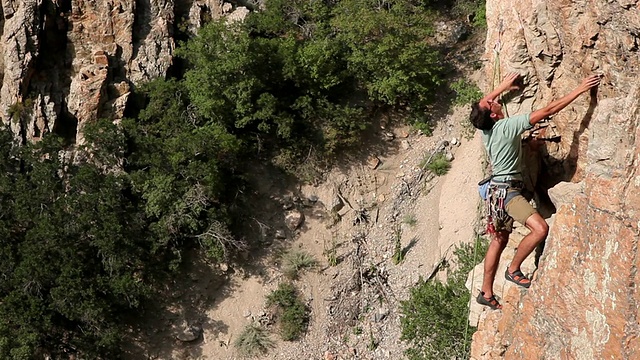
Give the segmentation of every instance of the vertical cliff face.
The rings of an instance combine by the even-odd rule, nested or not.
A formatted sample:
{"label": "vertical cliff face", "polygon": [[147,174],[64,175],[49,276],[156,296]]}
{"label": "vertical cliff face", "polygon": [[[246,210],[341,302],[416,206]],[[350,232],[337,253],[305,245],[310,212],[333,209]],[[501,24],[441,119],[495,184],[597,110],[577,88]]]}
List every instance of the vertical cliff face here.
{"label": "vertical cliff face", "polygon": [[[592,98],[584,95],[552,119],[545,136],[562,136],[558,144],[548,143],[543,152],[546,186],[557,210],[532,287],[527,291],[508,286],[502,295],[503,311],[485,312],[473,340],[472,359],[640,359],[640,330],[638,315],[640,300],[637,285],[640,281],[638,247],[640,219],[640,84],[638,77],[640,66],[640,0],[547,1],[537,0],[510,1],[488,0],[487,4],[488,34],[486,46],[487,79],[495,72],[494,64],[500,63],[500,72],[517,71],[525,76],[526,90],[509,104],[509,113],[521,113],[540,107],[572,90],[587,74],[598,73],[603,75],[602,85]],[[495,50],[499,50],[499,62],[495,61]]]}
{"label": "vertical cliff face", "polygon": [[177,24],[187,31],[195,32],[204,20],[235,13],[237,9],[231,4],[216,0],[2,0],[0,27],[2,39],[0,46],[3,55],[0,59],[0,119],[5,123],[10,123],[14,133],[25,141],[35,141],[48,132],[55,132],[66,137],[73,142],[82,142],[82,127],[88,122],[101,118],[119,119],[123,116],[131,89],[137,85],[154,78],[165,76],[171,67],[175,45],[174,30]]}
{"label": "vertical cliff face", "polygon": [[[22,133],[25,140],[37,139],[47,132],[56,132],[75,140],[81,141],[81,129],[84,123],[103,117],[122,118],[131,85],[165,74],[170,65],[174,46],[172,31],[174,14],[173,1],[167,0],[136,1],[132,0],[30,0],[22,1],[2,0],[4,18],[2,40],[4,59],[2,89],[0,95],[1,115],[5,123],[11,121],[14,134]],[[17,107],[27,115],[16,114]]]}

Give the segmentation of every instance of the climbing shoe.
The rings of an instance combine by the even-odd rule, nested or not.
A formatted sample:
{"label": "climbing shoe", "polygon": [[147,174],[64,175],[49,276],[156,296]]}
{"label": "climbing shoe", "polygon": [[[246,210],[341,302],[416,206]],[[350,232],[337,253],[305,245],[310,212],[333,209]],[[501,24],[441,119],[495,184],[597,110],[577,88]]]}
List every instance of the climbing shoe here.
{"label": "climbing shoe", "polygon": [[481,304],[482,305],[487,306],[493,310],[501,309],[503,307],[493,295],[489,298],[484,297],[485,293],[481,290],[476,299],[477,303]]}
{"label": "climbing shoe", "polygon": [[529,288],[531,284],[531,281],[520,271],[522,270],[517,270],[512,273],[509,273],[508,267],[505,272],[505,276],[506,280],[510,281],[522,287]]}

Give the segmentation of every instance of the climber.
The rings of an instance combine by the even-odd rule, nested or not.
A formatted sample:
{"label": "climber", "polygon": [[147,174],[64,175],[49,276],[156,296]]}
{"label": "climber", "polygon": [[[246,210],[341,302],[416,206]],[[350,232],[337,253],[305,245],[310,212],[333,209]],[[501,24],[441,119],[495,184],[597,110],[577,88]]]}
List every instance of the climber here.
{"label": "climber", "polygon": [[494,90],[477,102],[472,104],[470,119],[473,126],[482,131],[482,139],[493,168],[490,184],[490,193],[494,200],[494,210],[503,212],[504,216],[492,216],[493,210],[489,215],[489,228],[492,238],[484,260],[484,271],[482,287],[476,301],[493,309],[503,308],[493,294],[493,285],[501,254],[506,246],[513,227],[514,219],[527,227],[531,232],[522,239],[512,260],[505,272],[506,279],[528,289],[532,281],[522,273],[520,266],[526,258],[548,235],[548,225],[541,216],[521,194],[523,188],[521,136],[525,130],[531,129],[538,122],[560,111],[576,99],[579,95],[599,85],[600,76],[594,75],[585,78],[582,83],[567,95],[532,113],[513,116],[505,119],[501,105],[496,99],[504,92],[519,89],[518,83],[519,75],[511,72]]}

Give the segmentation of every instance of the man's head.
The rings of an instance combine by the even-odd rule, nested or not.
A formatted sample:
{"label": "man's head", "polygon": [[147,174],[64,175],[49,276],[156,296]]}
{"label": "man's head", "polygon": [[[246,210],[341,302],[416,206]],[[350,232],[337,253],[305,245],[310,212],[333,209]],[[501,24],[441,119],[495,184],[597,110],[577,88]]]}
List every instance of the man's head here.
{"label": "man's head", "polygon": [[472,110],[470,114],[470,120],[474,127],[483,130],[490,130],[495,122],[504,118],[504,114],[502,112],[502,107],[496,100],[481,100],[472,104]]}

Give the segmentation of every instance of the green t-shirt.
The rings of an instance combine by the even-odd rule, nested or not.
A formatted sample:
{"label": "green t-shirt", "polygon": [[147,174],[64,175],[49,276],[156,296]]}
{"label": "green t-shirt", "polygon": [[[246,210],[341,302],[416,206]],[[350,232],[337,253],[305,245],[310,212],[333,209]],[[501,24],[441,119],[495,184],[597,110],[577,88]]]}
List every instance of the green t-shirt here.
{"label": "green t-shirt", "polygon": [[500,181],[504,181],[512,179],[518,180],[522,180],[522,149],[521,145],[522,141],[521,136],[524,131],[533,128],[529,122],[530,118],[530,114],[524,114],[508,118],[502,119],[494,123],[492,130],[482,130],[482,139],[489,156],[493,169],[493,180]]}

